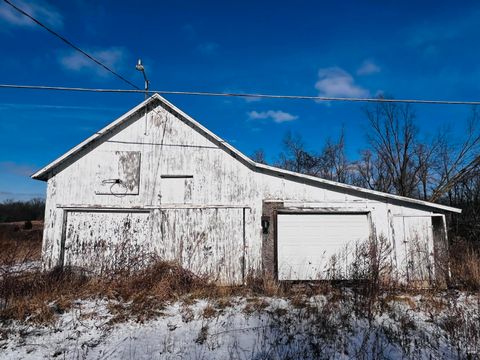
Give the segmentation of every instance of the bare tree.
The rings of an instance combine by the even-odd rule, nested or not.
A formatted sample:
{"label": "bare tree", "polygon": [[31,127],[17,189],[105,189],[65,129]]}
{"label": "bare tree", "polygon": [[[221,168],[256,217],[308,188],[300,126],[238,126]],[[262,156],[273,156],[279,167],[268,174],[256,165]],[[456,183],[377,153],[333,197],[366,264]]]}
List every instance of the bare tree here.
{"label": "bare tree", "polygon": [[386,164],[382,161],[380,157],[374,155],[371,150],[368,149],[361,152],[361,159],[355,163],[356,172],[352,182],[354,185],[384,192],[392,192],[393,186],[392,179],[387,174]]}
{"label": "bare tree", "polygon": [[305,145],[302,138],[299,134],[293,134],[288,131],[283,140],[284,151],[280,155],[279,160],[276,165],[281,168],[292,171],[315,176],[318,176],[320,169],[320,162],[317,155],[309,152],[305,149]]}
{"label": "bare tree", "polygon": [[480,116],[478,108],[474,107],[468,120],[465,131],[465,136],[462,140],[456,139],[452,133],[451,128],[443,128],[438,137],[438,151],[433,168],[436,172],[436,185],[432,193],[432,200],[437,200],[446,194],[451,205],[455,200],[456,192],[455,184],[464,179],[468,179],[470,174],[480,163],[480,159],[479,155],[480,149]]}
{"label": "bare tree", "polygon": [[343,128],[337,141],[332,141],[331,139],[327,139],[325,146],[319,156],[319,171],[318,176],[326,179],[344,183],[350,183],[352,176],[351,172],[352,168],[345,154],[345,137],[344,130]]}
{"label": "bare tree", "polygon": [[419,193],[419,197],[425,200],[429,199],[431,187],[435,185],[435,178],[433,169],[435,161],[435,154],[438,150],[438,143],[434,141],[430,144],[422,143],[418,143],[415,148],[414,153],[416,160],[416,165],[418,168],[417,174],[418,178]]}
{"label": "bare tree", "polygon": [[263,149],[259,149],[255,150],[251,157],[252,160],[258,163],[265,164],[267,164],[265,157],[265,154]]}
{"label": "bare tree", "polygon": [[320,177],[326,179],[345,183],[351,182],[352,172],[352,167],[345,154],[345,138],[343,129],[337,141],[333,141],[328,138],[320,153],[309,151],[306,150],[304,142],[300,135],[289,132],[286,134],[283,140],[284,151],[280,155],[276,166],[292,171]]}
{"label": "bare tree", "polygon": [[[391,103],[378,103],[363,110],[370,124],[368,135],[369,147],[361,151],[359,160],[350,163],[345,154],[345,138],[343,130],[337,140],[327,140],[319,153],[308,151],[300,135],[288,132],[283,139],[284,150],[280,155],[276,165],[285,169],[385,192],[428,200],[445,202],[463,209],[463,214],[453,216],[452,239],[457,236],[480,243],[480,165],[480,113],[477,108],[472,108],[472,113],[467,123],[466,130],[456,138],[450,129],[445,128],[435,137],[427,141],[421,138],[415,122],[415,113],[410,105]],[[263,159],[263,152],[255,155],[255,159]]]}
{"label": "bare tree", "polygon": [[[414,123],[415,114],[410,105],[402,105],[394,103],[379,103],[364,110],[371,127],[368,137],[374,159],[370,158],[369,166],[380,166],[380,168],[373,168],[369,171],[363,166],[359,173],[373,175],[373,184],[382,185],[383,189],[377,189],[384,191],[393,190],[396,194],[404,196],[415,196],[418,192],[418,187],[422,167],[421,162],[425,162],[424,156],[427,152],[425,144],[421,144],[418,139],[418,130]],[[366,179],[367,183],[372,183],[372,179]]]}

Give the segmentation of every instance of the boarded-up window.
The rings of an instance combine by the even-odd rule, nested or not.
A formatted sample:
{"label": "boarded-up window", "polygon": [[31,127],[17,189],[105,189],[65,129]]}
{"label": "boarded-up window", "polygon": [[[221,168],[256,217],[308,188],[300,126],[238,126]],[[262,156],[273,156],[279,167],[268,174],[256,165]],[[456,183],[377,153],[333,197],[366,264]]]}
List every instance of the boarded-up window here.
{"label": "boarded-up window", "polygon": [[161,175],[161,202],[164,204],[182,204],[191,203],[192,201],[193,175]]}
{"label": "boarded-up window", "polygon": [[116,151],[112,152],[101,152],[101,162],[98,164],[96,176],[96,186],[95,193],[99,195],[113,195],[117,196],[132,195],[139,195],[141,153],[137,151]]}

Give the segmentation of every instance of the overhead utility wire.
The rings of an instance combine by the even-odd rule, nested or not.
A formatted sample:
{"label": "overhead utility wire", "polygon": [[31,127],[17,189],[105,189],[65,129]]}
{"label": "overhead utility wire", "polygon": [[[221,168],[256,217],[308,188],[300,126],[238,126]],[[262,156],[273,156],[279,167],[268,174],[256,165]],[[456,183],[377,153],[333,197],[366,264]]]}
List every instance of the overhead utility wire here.
{"label": "overhead utility wire", "polygon": [[139,89],[139,87],[134,84],[127,79],[110,68],[97,59],[80,48],[64,37],[45,25],[41,22],[25,11],[9,1],[10,0],[2,0],[7,4],[23,15],[27,17],[59,39],[94,62],[126,83],[131,86],[135,89]]}
{"label": "overhead utility wire", "polygon": [[[432,104],[455,105],[480,105],[480,101],[461,101],[439,100],[409,99],[366,98],[331,97],[319,96],[284,95],[249,93],[228,93],[210,92],[188,91],[148,90],[148,94],[180,95],[203,96],[226,97],[254,98],[277,99],[303,100],[326,101],[355,102],[395,103]],[[45,90],[60,91],[86,92],[101,93],[146,93],[145,90],[116,89],[94,88],[70,87],[49,86],[35,85],[0,84],[0,88],[11,89]]]}
{"label": "overhead utility wire", "polygon": [[27,17],[59,39],[97,64],[123,81],[134,88],[136,90],[118,89],[101,89],[70,87],[44,86],[5,84],[0,84],[0,88],[43,90],[71,91],[86,92],[123,93],[143,93],[150,94],[157,93],[162,94],[185,95],[212,96],[255,98],[290,99],[324,101],[359,102],[407,103],[432,104],[461,105],[480,105],[480,101],[458,101],[436,100],[406,99],[365,98],[326,97],[320,96],[275,95],[271,94],[222,93],[206,92],[182,91],[165,91],[159,90],[146,92],[121,75],[116,72],[74,44],[63,36],[48,27],[28,13],[8,0],[2,0],[7,4],[23,15]]}

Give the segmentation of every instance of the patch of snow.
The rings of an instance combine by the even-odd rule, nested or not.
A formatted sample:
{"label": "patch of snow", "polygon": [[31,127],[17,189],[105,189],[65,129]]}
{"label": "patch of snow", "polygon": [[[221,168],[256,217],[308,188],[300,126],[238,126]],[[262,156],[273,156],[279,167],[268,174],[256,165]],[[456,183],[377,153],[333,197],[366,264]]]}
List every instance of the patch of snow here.
{"label": "patch of snow", "polygon": [[[421,309],[422,297],[410,298],[411,302],[395,300],[389,303],[389,309],[375,316],[369,321],[365,315],[354,311],[351,299],[332,303],[323,296],[312,297],[304,303],[295,304],[289,299],[264,297],[251,299],[239,297],[229,299],[230,305],[225,307],[219,306],[215,301],[199,300],[189,305],[182,302],[172,303],[162,310],[162,315],[143,323],[131,321],[110,325],[112,317],[106,300],[79,300],[71,310],[61,315],[53,326],[23,325],[17,322],[9,326],[7,339],[0,341],[1,359],[71,358],[79,359],[265,359],[301,358],[306,359],[329,358],[343,359],[360,358],[385,358],[389,359],[406,358],[425,359],[436,358],[463,358],[468,351],[480,350],[479,344],[462,344],[460,339],[453,339],[439,325],[455,314],[470,317],[472,321],[478,321],[480,312],[478,296],[460,295],[449,302],[446,308],[433,313]],[[254,311],[247,311],[247,306],[253,306]],[[205,310],[208,306],[210,310],[209,316]]]}
{"label": "patch of snow", "polygon": [[41,266],[41,261],[39,260],[28,260],[30,261],[26,261],[20,262],[12,265],[6,266],[8,265],[1,265],[0,268],[0,278],[5,275],[7,274],[11,276],[13,275],[17,275],[26,272],[31,272],[35,271],[40,270]]}

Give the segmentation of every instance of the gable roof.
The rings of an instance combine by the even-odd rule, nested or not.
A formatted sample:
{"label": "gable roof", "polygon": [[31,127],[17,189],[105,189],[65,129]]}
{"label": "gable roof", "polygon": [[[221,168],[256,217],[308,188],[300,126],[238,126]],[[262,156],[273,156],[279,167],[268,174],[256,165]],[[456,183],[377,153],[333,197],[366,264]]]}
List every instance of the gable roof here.
{"label": "gable roof", "polygon": [[146,106],[154,102],[159,102],[169,111],[177,114],[197,131],[219,146],[219,147],[250,168],[255,171],[283,177],[288,177],[295,181],[301,181],[316,184],[321,184],[328,187],[340,189],[348,192],[372,196],[377,198],[390,199],[398,202],[414,204],[422,207],[431,208],[458,213],[460,213],[461,209],[425,201],[410,198],[377,191],[324,179],[313,176],[302,174],[255,162],[202,125],[160,95],[156,93],[132,109],[67,152],[35,173],[31,177],[34,179],[46,181],[56,170],[60,166],[87,147],[111,132],[122,124]]}

